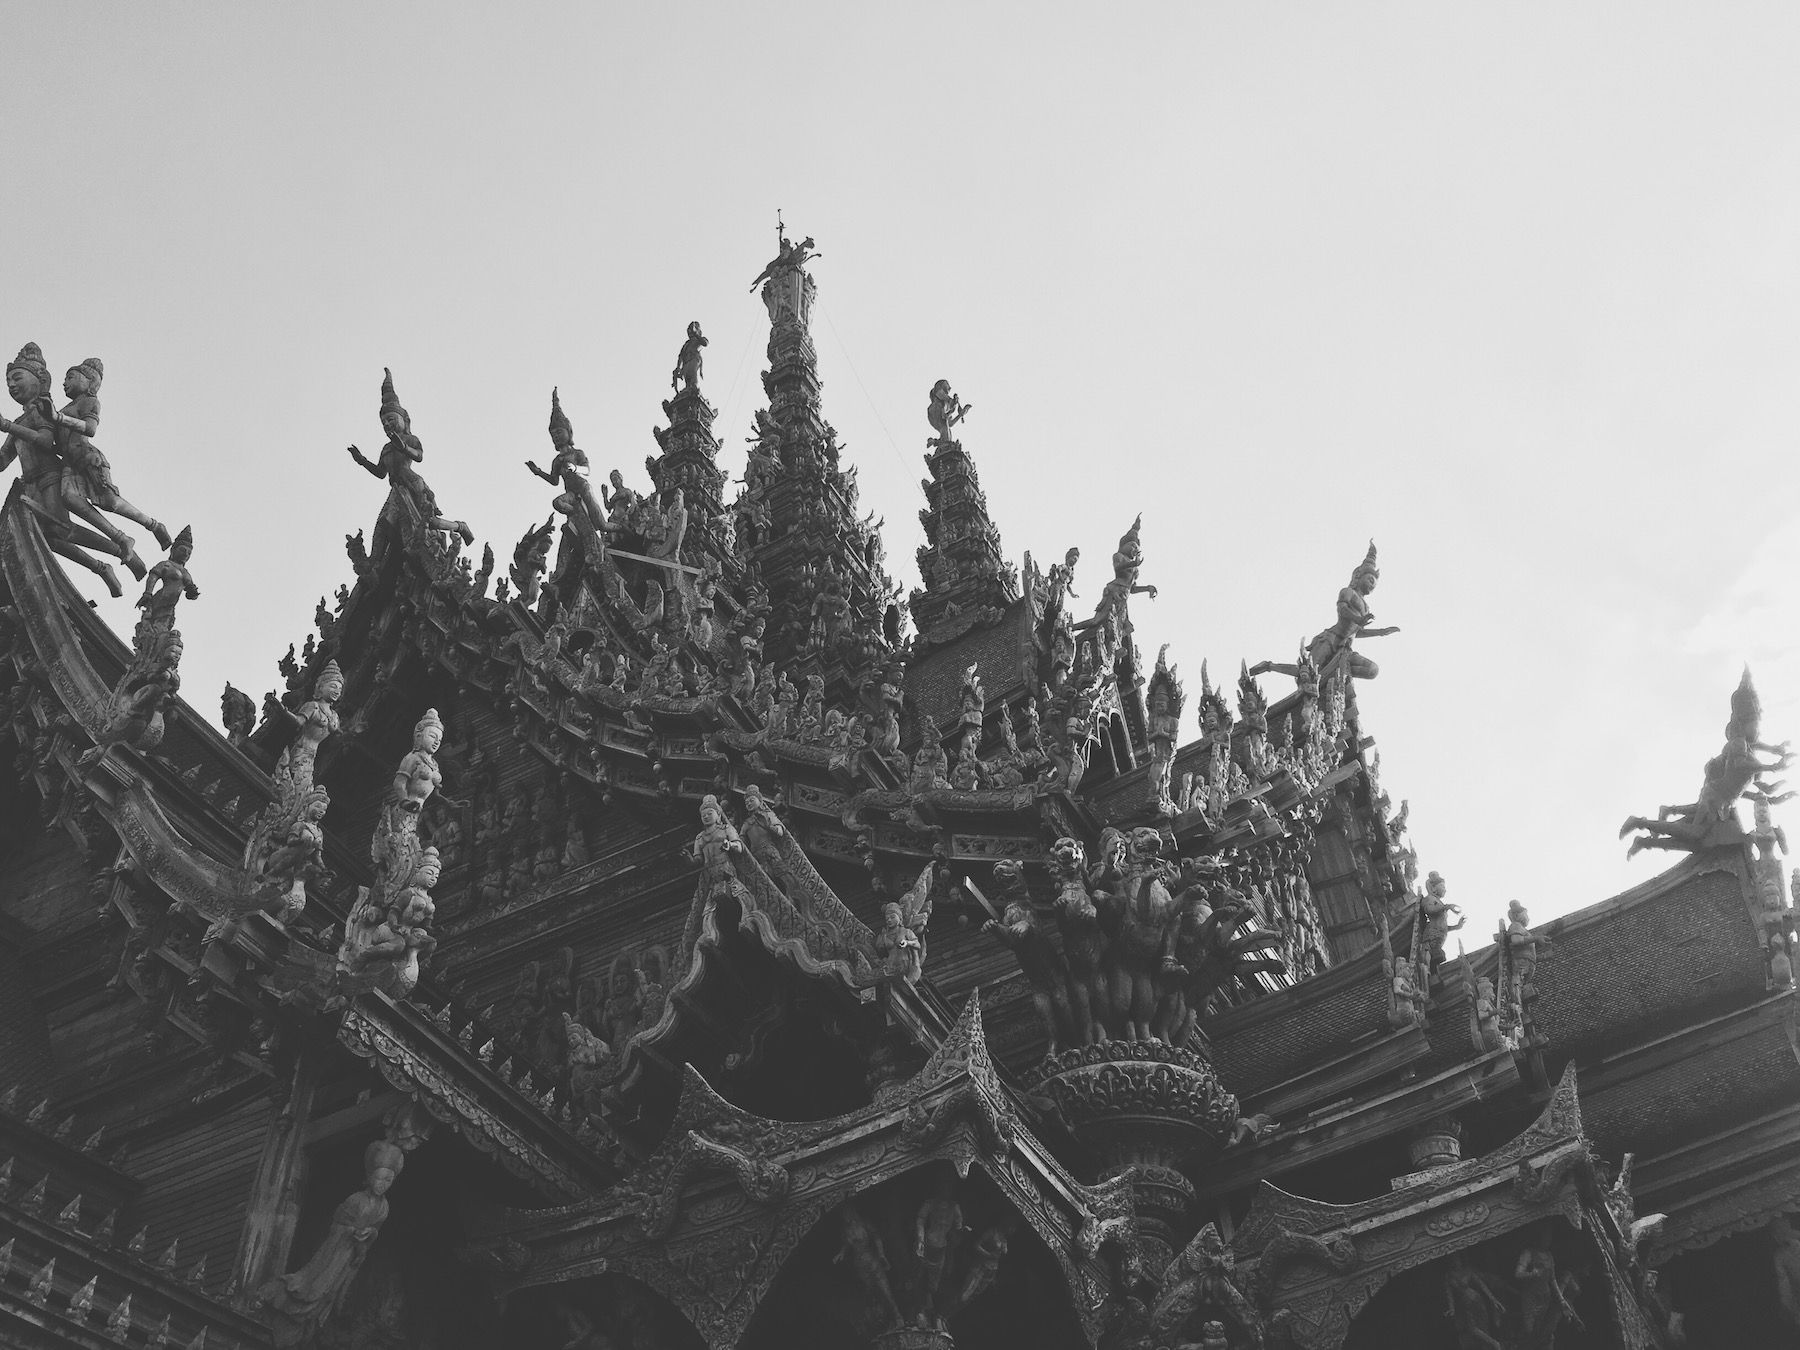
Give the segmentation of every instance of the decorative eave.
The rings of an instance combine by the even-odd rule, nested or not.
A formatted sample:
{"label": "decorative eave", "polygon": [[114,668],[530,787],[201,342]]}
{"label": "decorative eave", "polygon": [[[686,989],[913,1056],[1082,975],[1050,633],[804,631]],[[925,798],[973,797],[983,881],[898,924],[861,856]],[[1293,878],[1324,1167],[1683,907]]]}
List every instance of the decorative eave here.
{"label": "decorative eave", "polygon": [[1063,1171],[1020,1119],[989,1055],[976,996],[972,995],[950,1034],[921,1071],[887,1100],[829,1120],[801,1123],[767,1120],[727,1103],[690,1065],[684,1069],[681,1100],[666,1138],[638,1170],[606,1194],[559,1210],[508,1211],[464,1249],[464,1257],[492,1271],[498,1293],[614,1272],[638,1278],[687,1312],[712,1350],[735,1346],[767,1287],[798,1243],[830,1210],[860,1192],[936,1160],[948,1161],[963,1175],[976,1166],[987,1175],[1051,1252],[1068,1279],[1089,1338],[1097,1335],[1112,1276],[1098,1253],[1109,1218],[1117,1222],[1117,1195],[1080,1186]]}
{"label": "decorative eave", "polygon": [[1196,1194],[1201,1199],[1222,1197],[1278,1176],[1396,1135],[1439,1116],[1514,1090],[1521,1078],[1513,1051],[1502,1048],[1423,1078],[1357,1094],[1353,1100],[1326,1107],[1297,1121],[1282,1122],[1280,1131],[1263,1142],[1228,1152],[1202,1179]]}
{"label": "decorative eave", "polygon": [[480,1058],[476,1050],[462,1041],[475,1039],[467,1027],[460,1041],[448,1028],[449,1019],[433,1020],[377,991],[362,995],[343,1012],[337,1039],[356,1055],[369,1061],[391,1085],[422,1104],[431,1115],[451,1126],[463,1139],[548,1197],[563,1199],[589,1194],[612,1183],[616,1171],[588,1145],[577,1140],[548,1115],[549,1093],[534,1105]]}
{"label": "decorative eave", "polygon": [[1630,1260],[1605,1204],[1583,1132],[1573,1067],[1563,1076],[1541,1116],[1513,1141],[1485,1156],[1443,1168],[1376,1198],[1349,1205],[1333,1205],[1288,1194],[1264,1180],[1233,1243],[1247,1284],[1263,1310],[1281,1309],[1273,1321],[1300,1350],[1333,1350],[1342,1343],[1353,1318],[1387,1281],[1403,1272],[1560,1214],[1575,1228],[1586,1228],[1606,1269],[1615,1313],[1626,1320],[1627,1345],[1652,1343],[1620,1272]]}

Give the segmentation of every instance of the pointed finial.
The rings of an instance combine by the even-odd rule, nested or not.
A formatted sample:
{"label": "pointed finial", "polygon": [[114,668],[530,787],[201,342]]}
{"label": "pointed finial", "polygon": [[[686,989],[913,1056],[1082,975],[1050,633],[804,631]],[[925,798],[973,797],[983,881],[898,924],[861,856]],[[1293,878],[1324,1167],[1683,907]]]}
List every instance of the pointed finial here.
{"label": "pointed finial", "polygon": [[186,1350],[206,1350],[208,1329],[203,1325],[194,1338],[187,1345]]}
{"label": "pointed finial", "polygon": [[53,1256],[30,1280],[27,1291],[27,1299],[40,1308],[46,1306],[54,1281],[55,1258]]}
{"label": "pointed finial", "polygon": [[147,1342],[146,1350],[165,1350],[172,1344],[171,1335],[171,1324],[172,1314],[165,1313],[164,1317]]}
{"label": "pointed finial", "polygon": [[109,1316],[106,1326],[106,1332],[109,1338],[119,1343],[125,1343],[132,1326],[131,1297],[129,1291]]}
{"label": "pointed finial", "polygon": [[175,1238],[170,1243],[156,1263],[157,1268],[170,1272],[174,1271],[178,1260],[179,1238]]}
{"label": "pointed finial", "polygon": [[81,1215],[82,1198],[78,1192],[58,1214],[56,1221],[59,1226],[71,1229],[78,1227]]}
{"label": "pointed finial", "polygon": [[34,1106],[26,1117],[26,1123],[35,1127],[40,1126],[48,1116],[50,1105],[50,1097],[45,1097]]}
{"label": "pointed finial", "polygon": [[192,1266],[183,1278],[185,1283],[194,1287],[202,1287],[204,1283],[208,1260],[207,1255],[203,1253],[199,1260]]}
{"label": "pointed finial", "polygon": [[563,439],[572,443],[573,437],[572,426],[560,405],[559,390],[553,386],[552,400],[548,430],[553,443],[562,443],[559,439],[559,431]]}
{"label": "pointed finial", "polygon": [[68,1313],[78,1321],[85,1322],[91,1311],[97,1284],[97,1275],[92,1277],[72,1295],[68,1307]]}
{"label": "pointed finial", "polygon": [[148,1226],[146,1225],[138,1230],[127,1243],[125,1250],[131,1255],[141,1255],[145,1250],[148,1239]]}
{"label": "pointed finial", "polygon": [[21,1199],[18,1206],[26,1212],[33,1215],[40,1214],[45,1200],[48,1177],[46,1173]]}
{"label": "pointed finial", "polygon": [[75,1128],[76,1116],[72,1113],[60,1122],[53,1133],[53,1138],[61,1141],[70,1138]]}
{"label": "pointed finial", "polygon": [[92,1235],[93,1240],[100,1245],[110,1247],[113,1241],[118,1212],[116,1208],[108,1211]]}
{"label": "pointed finial", "polygon": [[80,1149],[83,1153],[92,1153],[98,1150],[105,1136],[106,1128],[104,1122],[81,1144]]}
{"label": "pointed finial", "polygon": [[15,1114],[22,1090],[18,1084],[13,1084],[0,1098],[0,1111],[10,1115]]}

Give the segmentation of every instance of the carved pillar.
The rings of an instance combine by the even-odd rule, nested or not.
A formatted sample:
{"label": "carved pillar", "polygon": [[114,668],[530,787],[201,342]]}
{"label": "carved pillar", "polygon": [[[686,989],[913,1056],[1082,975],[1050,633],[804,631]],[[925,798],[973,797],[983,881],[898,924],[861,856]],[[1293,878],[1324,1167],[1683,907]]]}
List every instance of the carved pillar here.
{"label": "carved pillar", "polygon": [[286,1270],[300,1211],[299,1194],[305,1171],[304,1142],[318,1080],[322,1055],[317,1045],[308,1038],[301,1043],[278,1090],[277,1113],[266,1134],[264,1147],[248,1200],[232,1284],[237,1307],[247,1308],[261,1283]]}

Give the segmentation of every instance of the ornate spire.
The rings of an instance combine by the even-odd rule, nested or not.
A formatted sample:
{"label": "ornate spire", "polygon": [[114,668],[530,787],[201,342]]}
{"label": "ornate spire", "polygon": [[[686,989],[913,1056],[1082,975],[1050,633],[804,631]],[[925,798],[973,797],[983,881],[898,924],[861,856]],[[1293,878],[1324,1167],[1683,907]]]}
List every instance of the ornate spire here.
{"label": "ornate spire", "polygon": [[927,415],[935,433],[928,441],[926,463],[932,477],[922,483],[929,505],[919,515],[928,542],[916,554],[924,587],[911,595],[909,605],[922,642],[929,644],[938,633],[946,640],[967,628],[971,615],[992,620],[1019,596],[1016,574],[1003,557],[999,531],[990,519],[975,467],[953,432],[971,409],[952,392],[947,380],[938,380],[931,390]]}
{"label": "ornate spire", "polygon": [[661,453],[646,464],[657,491],[669,497],[678,489],[689,514],[687,541],[711,546],[709,550],[722,557],[725,549],[716,525],[723,513],[724,474],[716,466],[719,444],[711,429],[717,413],[700,391],[707,340],[697,320],[689,323],[671,375],[672,396],[661,404],[669,427],[652,429]]}
{"label": "ornate spire", "polygon": [[822,418],[816,352],[808,329],[817,286],[803,267],[815,255],[811,237],[793,244],[778,225],[778,252],[751,285],[759,290],[772,323],[762,381],[769,406],[758,412],[743,492],[734,507],[738,554],[766,586],[770,600],[769,655],[774,658],[817,656],[858,668],[881,651],[873,633],[897,641],[898,613],[888,617],[889,583],[881,567],[879,539],[872,521],[859,516],[854,469],[840,469],[836,433]]}

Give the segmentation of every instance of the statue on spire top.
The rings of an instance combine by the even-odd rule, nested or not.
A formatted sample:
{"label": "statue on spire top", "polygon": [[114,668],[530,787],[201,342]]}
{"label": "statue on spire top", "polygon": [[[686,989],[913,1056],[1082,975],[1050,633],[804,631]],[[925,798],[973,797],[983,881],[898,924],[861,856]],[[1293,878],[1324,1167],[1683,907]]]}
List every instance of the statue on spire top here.
{"label": "statue on spire top", "polygon": [[778,254],[761,271],[750,287],[752,294],[760,287],[772,323],[784,312],[803,316],[802,304],[806,283],[803,265],[817,256],[814,239],[809,235],[797,244],[788,240],[778,212]]}
{"label": "statue on spire top", "polygon": [[952,390],[947,379],[940,379],[932,386],[927,412],[928,420],[936,434],[926,442],[931,447],[947,447],[956,443],[954,429],[972,410],[972,405],[965,404]]}

